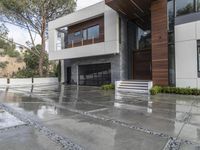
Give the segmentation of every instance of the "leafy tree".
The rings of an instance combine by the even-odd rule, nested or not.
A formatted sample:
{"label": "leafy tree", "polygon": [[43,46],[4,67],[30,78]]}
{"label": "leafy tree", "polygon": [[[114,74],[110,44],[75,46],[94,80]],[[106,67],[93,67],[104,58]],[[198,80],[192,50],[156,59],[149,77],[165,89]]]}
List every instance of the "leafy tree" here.
{"label": "leafy tree", "polygon": [[[6,22],[11,22],[11,23],[26,29],[28,30],[31,40],[32,45],[35,49],[35,54],[39,55],[39,68],[38,68],[40,76],[43,76],[43,69],[45,54],[45,42],[47,38],[47,28],[48,22],[62,16],[70,13],[73,12],[76,6],[76,0],[0,0],[0,11],[1,17],[0,19]],[[38,50],[36,46],[35,47],[34,39],[32,33],[33,32],[41,36],[41,46],[42,48]]]}
{"label": "leafy tree", "polygon": [[[36,45],[36,48],[32,47],[32,51],[26,51],[24,55],[24,61],[26,65],[26,69],[31,70],[32,70],[32,71],[34,75],[38,75],[39,62],[39,58],[40,59],[38,55],[33,55],[35,54],[31,52],[34,51],[43,49],[42,48],[42,46],[40,45]],[[44,60],[43,71],[46,73],[48,73],[48,67],[49,63],[48,59],[48,55],[45,51],[44,56]]]}
{"label": "leafy tree", "polygon": [[14,42],[12,41],[14,40],[8,40],[10,41],[4,40],[8,38],[7,36],[9,31],[7,27],[3,24],[1,24],[0,27],[0,37],[3,37],[1,38],[0,39],[0,48],[4,50],[4,52],[0,54],[3,55],[7,55],[11,57],[18,57],[20,56],[19,52],[15,50],[16,46]]}
{"label": "leafy tree", "polygon": [[0,24],[0,36],[5,37],[7,37],[9,31],[7,27],[3,24]]}

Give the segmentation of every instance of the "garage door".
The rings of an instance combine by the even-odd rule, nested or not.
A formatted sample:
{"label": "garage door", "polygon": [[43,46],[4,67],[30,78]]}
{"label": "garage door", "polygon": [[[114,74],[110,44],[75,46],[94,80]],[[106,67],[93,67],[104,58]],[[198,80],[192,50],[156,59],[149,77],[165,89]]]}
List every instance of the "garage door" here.
{"label": "garage door", "polygon": [[108,84],[111,83],[111,65],[110,63],[106,63],[104,64],[100,64],[84,65],[80,65],[79,68],[79,84],[81,85],[96,86],[100,86],[104,84]]}

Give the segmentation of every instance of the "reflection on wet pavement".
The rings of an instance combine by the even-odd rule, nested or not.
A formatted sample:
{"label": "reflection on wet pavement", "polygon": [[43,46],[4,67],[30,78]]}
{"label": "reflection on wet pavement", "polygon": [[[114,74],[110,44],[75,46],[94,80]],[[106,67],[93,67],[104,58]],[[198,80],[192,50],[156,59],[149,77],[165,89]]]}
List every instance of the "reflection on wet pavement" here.
{"label": "reflection on wet pavement", "polygon": [[16,126],[24,125],[25,123],[21,121],[12,115],[7,112],[2,110],[1,108],[0,110],[0,130],[7,128],[8,128]]}
{"label": "reflection on wet pavement", "polygon": [[[200,97],[176,95],[168,95],[166,94],[154,96],[130,94],[116,93],[113,91],[103,91],[96,87],[84,87],[56,85],[45,85],[47,86],[23,87],[19,87],[2,88],[0,94],[0,102],[6,104],[13,109],[20,112],[28,115],[38,121],[41,121],[44,125],[53,130],[60,135],[65,136],[69,138],[82,146],[86,149],[102,149],[106,150],[135,149],[148,150],[163,149],[166,145],[170,137],[183,141],[188,141],[192,143],[192,145],[183,142],[180,147],[180,149],[185,149],[190,146],[194,150],[200,143]],[[120,122],[126,124],[126,126],[120,125]],[[166,136],[157,136],[162,134]]]}

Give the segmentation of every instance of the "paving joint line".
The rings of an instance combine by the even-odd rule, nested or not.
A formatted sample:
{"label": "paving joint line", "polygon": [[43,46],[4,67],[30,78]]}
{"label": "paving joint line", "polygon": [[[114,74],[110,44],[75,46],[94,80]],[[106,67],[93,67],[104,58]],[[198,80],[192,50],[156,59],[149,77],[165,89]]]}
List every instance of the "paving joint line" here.
{"label": "paving joint line", "polygon": [[48,128],[44,126],[40,123],[34,120],[30,119],[31,118],[27,116],[29,115],[25,115],[17,111],[16,111],[8,106],[4,104],[0,103],[0,108],[8,112],[20,120],[29,125],[33,127],[39,131],[41,133],[49,138],[49,139],[58,144],[63,148],[67,150],[84,150],[84,148],[77,144],[76,144],[69,139],[70,138],[63,137],[55,133],[55,132]]}
{"label": "paving joint line", "polygon": [[[32,95],[33,96],[37,98],[43,99],[45,101],[51,102],[51,104],[57,107],[69,110],[69,111],[81,114],[82,115],[88,116],[88,117],[101,120],[113,123],[127,128],[134,129],[134,130],[142,132],[148,134],[158,136],[164,138],[170,139],[171,141],[170,140],[170,145],[174,145],[171,143],[176,143],[180,141],[182,142],[180,143],[191,144],[195,144],[191,141],[183,139],[177,140],[177,137],[175,138],[166,134],[153,131],[151,131],[151,130],[140,127],[135,126],[124,122],[119,120],[115,120],[111,118],[101,117],[94,115],[89,112],[84,112],[82,111],[69,108],[63,107],[59,105],[54,102],[53,101],[52,99],[48,98],[44,98],[34,94],[35,93],[31,93]],[[26,95],[28,94],[22,93]],[[172,149],[175,150],[177,149]]]}

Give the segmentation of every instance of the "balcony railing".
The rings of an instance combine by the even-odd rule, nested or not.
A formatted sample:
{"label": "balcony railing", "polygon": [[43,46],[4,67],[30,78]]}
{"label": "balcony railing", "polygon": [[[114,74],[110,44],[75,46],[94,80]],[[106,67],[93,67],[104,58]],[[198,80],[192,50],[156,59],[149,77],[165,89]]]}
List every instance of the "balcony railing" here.
{"label": "balcony railing", "polygon": [[82,46],[93,44],[100,43],[100,42],[104,42],[104,34],[99,34],[99,36],[95,38],[95,37],[90,38],[92,39],[85,39],[81,37],[82,38],[77,37],[79,38],[68,39],[70,36],[71,35],[66,36],[68,37],[66,40],[65,38],[63,39],[57,40],[57,50],[61,50],[64,49],[77,47]]}

